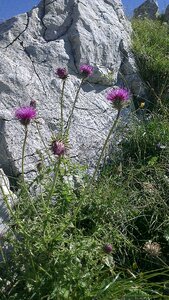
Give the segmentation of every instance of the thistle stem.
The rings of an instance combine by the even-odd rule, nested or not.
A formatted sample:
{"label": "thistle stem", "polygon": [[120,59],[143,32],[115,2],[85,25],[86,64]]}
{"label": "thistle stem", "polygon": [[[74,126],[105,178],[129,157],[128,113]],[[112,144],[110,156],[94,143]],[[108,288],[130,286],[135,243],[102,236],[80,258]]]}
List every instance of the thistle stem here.
{"label": "thistle stem", "polygon": [[66,133],[68,134],[69,132],[72,118],[76,103],[77,103],[78,98],[81,87],[85,80],[85,77],[83,77],[81,81],[77,91],[75,97],[72,108],[70,114],[68,118],[66,129]]}
{"label": "thistle stem", "polygon": [[25,128],[25,133],[23,145],[22,150],[22,179],[24,183],[24,160],[25,150],[28,133],[28,129],[26,124],[24,128]]}
{"label": "thistle stem", "polygon": [[42,135],[37,121],[35,122],[37,129],[38,133],[43,145],[45,150],[46,150],[47,155],[48,153],[48,157],[50,161],[51,163],[52,161],[52,159],[48,148],[47,145],[46,145]]}
{"label": "thistle stem", "polygon": [[63,102],[64,92],[65,84],[66,80],[64,79],[63,81],[61,95],[60,100],[61,114],[61,137],[63,134],[63,128],[64,124],[63,113]]}
{"label": "thistle stem", "polygon": [[58,174],[61,161],[61,157],[59,157],[59,159],[58,164],[56,161],[54,168],[54,177],[51,189],[48,196],[48,204],[49,204],[55,189],[56,183],[57,178]]}
{"label": "thistle stem", "polygon": [[111,128],[105,141],[102,149],[98,160],[96,166],[96,167],[91,180],[90,185],[92,184],[98,171],[102,158],[103,155],[107,146],[109,140],[116,126],[119,119],[120,114],[121,110],[122,109],[119,109],[117,114],[116,117],[116,118]]}

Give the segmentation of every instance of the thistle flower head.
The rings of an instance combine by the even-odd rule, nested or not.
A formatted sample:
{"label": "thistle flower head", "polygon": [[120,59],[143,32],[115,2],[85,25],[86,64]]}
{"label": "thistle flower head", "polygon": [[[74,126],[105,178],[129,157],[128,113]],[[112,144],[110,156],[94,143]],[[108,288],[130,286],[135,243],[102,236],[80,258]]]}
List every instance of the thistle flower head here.
{"label": "thistle flower head", "polygon": [[65,144],[61,141],[54,140],[52,143],[52,150],[54,154],[54,155],[61,156],[65,154],[65,149],[66,151]]}
{"label": "thistle flower head", "polygon": [[108,91],[107,96],[106,95],[107,100],[111,101],[114,107],[118,109],[121,109],[122,107],[125,103],[125,102],[129,100],[129,91],[126,89],[122,88],[118,88],[116,89],[112,89]]}
{"label": "thistle flower head", "polygon": [[65,79],[68,77],[68,72],[66,68],[57,68],[56,73],[55,71],[56,74],[59,78],[64,80]]}
{"label": "thistle flower head", "polygon": [[27,126],[30,122],[32,119],[36,117],[36,112],[35,108],[34,108],[30,106],[25,106],[27,107],[21,107],[17,109],[16,109],[15,113],[15,117],[20,121],[22,125]]}
{"label": "thistle flower head", "polygon": [[80,66],[80,70],[81,74],[85,77],[88,77],[92,75],[93,73],[93,68],[94,70],[93,66],[92,66],[85,64]]}
{"label": "thistle flower head", "polygon": [[113,248],[111,244],[105,244],[103,248],[104,252],[108,254],[110,254],[113,250]]}
{"label": "thistle flower head", "polygon": [[159,256],[161,253],[161,247],[159,243],[155,242],[153,242],[150,240],[151,241],[146,242],[143,247],[144,251],[146,251],[149,255],[154,256]]}

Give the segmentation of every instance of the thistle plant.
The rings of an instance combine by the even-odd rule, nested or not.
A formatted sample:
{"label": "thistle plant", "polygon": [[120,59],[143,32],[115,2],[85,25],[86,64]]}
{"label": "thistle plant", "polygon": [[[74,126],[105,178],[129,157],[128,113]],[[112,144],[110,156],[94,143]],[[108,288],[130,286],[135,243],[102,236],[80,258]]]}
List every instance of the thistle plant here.
{"label": "thistle plant", "polygon": [[[168,243],[168,217],[165,218],[168,198],[168,187],[164,180],[168,180],[166,170],[160,167],[157,174],[148,162],[145,174],[143,168],[134,170],[131,163],[127,170],[123,170],[124,177],[116,173],[116,162],[111,164],[111,177],[107,168],[98,181],[94,181],[112,134],[113,134],[120,119],[120,113],[129,99],[129,91],[121,88],[110,89],[105,97],[115,109],[117,114],[105,140],[92,178],[90,178],[90,184],[94,182],[91,190],[87,184],[88,176],[82,176],[82,184],[78,182],[79,166],[66,159],[67,141],[66,131],[64,134],[63,103],[65,82],[68,74],[65,68],[58,68],[56,72],[62,83],[60,103],[61,107],[61,129],[53,138],[49,149],[43,141],[43,135],[38,131],[46,152],[51,156],[50,164],[45,164],[45,154],[41,154],[38,169],[39,173],[31,186],[23,181],[23,188],[18,195],[19,204],[11,213],[11,224],[7,245],[12,246],[12,253],[9,257],[10,263],[1,264],[1,275],[0,282],[2,299],[79,299],[98,299],[149,298],[155,296],[165,288],[163,283],[152,285],[152,281],[158,277],[167,275],[166,286],[168,286],[168,260],[163,260],[164,248]],[[31,100],[30,106],[18,108],[14,114],[24,127],[25,134],[22,152],[22,174],[24,178],[24,158],[29,124],[36,116],[36,100]],[[88,77],[92,75],[93,67],[84,65],[79,68],[82,76],[81,83],[76,93],[75,98],[68,121],[68,132],[78,98],[81,86]],[[138,134],[135,140],[132,133],[131,148],[127,142],[126,147],[130,154],[123,147],[123,157],[127,169],[127,160],[133,153],[137,155],[137,145],[142,148],[143,134]],[[156,262],[167,270],[161,271],[154,271],[154,279],[151,267],[146,274],[144,255],[152,263]],[[161,141],[161,135],[164,131],[168,141],[168,127],[159,130],[159,122],[153,127],[156,135],[159,131],[157,143],[152,140],[153,151],[158,150],[153,146]],[[136,232],[142,233],[142,222],[148,224],[147,229],[151,234],[155,241],[141,235],[140,239],[136,236]],[[143,193],[148,180],[153,183],[153,192]],[[165,227],[166,243],[160,242],[159,237],[163,236],[163,223]],[[163,194],[166,193],[166,201],[165,206],[161,200],[165,200]],[[159,190],[159,183],[160,177],[163,185]],[[138,108],[144,110],[144,103]],[[145,141],[146,150],[149,144]],[[164,164],[164,155],[161,155],[162,160]],[[138,177],[142,178],[138,185]],[[160,148],[160,154],[165,150]],[[148,217],[151,211],[150,222]],[[148,293],[146,298],[144,290]],[[165,148],[169,144],[164,143]],[[36,124],[38,129],[38,120]]]}
{"label": "thistle plant", "polygon": [[65,80],[68,76],[68,72],[66,68],[57,68],[56,73],[57,76],[61,79]]}
{"label": "thistle plant", "polygon": [[24,162],[25,150],[26,144],[28,133],[28,126],[30,123],[30,121],[36,117],[36,111],[34,107],[32,106],[28,106],[24,107],[21,107],[15,110],[15,116],[20,122],[24,127],[25,134],[24,139],[22,150],[22,178],[24,182]]}
{"label": "thistle plant", "polygon": [[53,140],[51,145],[51,149],[54,155],[58,157],[58,161],[55,162],[54,171],[54,176],[52,186],[49,193],[48,198],[48,204],[49,204],[55,189],[57,178],[58,175],[61,162],[61,159],[64,155],[66,151],[66,149],[65,145],[63,141],[55,140]]}
{"label": "thistle plant", "polygon": [[78,98],[80,90],[84,82],[88,77],[92,76],[93,72],[93,66],[92,66],[86,64],[82,65],[81,65],[79,69],[82,76],[82,78],[79,86],[76,93],[72,108],[67,122],[66,131],[67,136],[69,133],[71,123],[72,119],[72,118],[74,111]]}
{"label": "thistle plant", "polygon": [[59,156],[59,157],[64,155],[65,153],[65,146],[63,142],[61,141],[54,140],[52,143],[52,148],[53,154]]}
{"label": "thistle plant", "polygon": [[52,186],[48,196],[48,204],[49,204],[55,189],[57,179],[61,162],[61,160],[65,153],[66,149],[65,144],[63,141],[64,136],[63,135],[64,122],[63,113],[63,103],[64,93],[65,83],[68,76],[68,72],[66,68],[57,68],[56,73],[57,76],[61,79],[62,79],[62,87],[60,100],[61,118],[61,125],[60,132],[61,140],[59,139],[55,139],[52,141],[51,148],[52,151],[55,156],[58,156],[58,161],[55,162],[54,171],[54,176]]}
{"label": "thistle plant", "polygon": [[80,66],[80,71],[81,75],[85,78],[89,77],[93,75],[93,66],[85,64]]}
{"label": "thistle plant", "polygon": [[66,68],[59,68],[56,70],[56,74],[61,80],[62,78],[62,87],[60,99],[61,116],[61,137],[63,134],[64,121],[63,114],[63,101],[64,93],[65,83],[68,76],[68,72]]}
{"label": "thistle plant", "polygon": [[[99,174],[100,167],[107,151],[108,145],[116,132],[123,108],[129,99],[129,90],[121,88],[111,88],[106,95],[106,99],[115,111],[115,116],[111,123],[99,154],[92,177],[82,172],[83,168],[66,157],[67,140],[72,120],[77,104],[82,84],[93,74],[93,67],[88,65],[81,65],[79,71],[81,78],[68,116],[68,120],[64,120],[64,93],[67,82],[68,74],[66,68],[58,68],[55,72],[59,79],[61,88],[59,112],[60,116],[60,122],[57,134],[52,140],[50,147],[44,143],[46,136],[40,133],[38,120],[35,120],[42,146],[39,152],[39,158],[38,171],[35,179],[29,184],[26,180],[20,182],[15,209],[6,202],[10,215],[10,219],[7,223],[9,229],[6,236],[0,236],[0,249],[4,262],[0,261],[0,299],[74,299],[163,299],[168,297],[169,275],[169,205],[168,201],[169,189],[169,155],[169,125],[167,113],[161,114],[166,111],[166,102],[163,110],[158,106],[156,112],[146,119],[146,128],[142,119],[138,123],[134,117],[131,128],[127,128],[127,135],[123,134],[120,146],[122,156],[119,155],[119,149],[111,154],[113,159],[109,164],[104,166],[104,172]],[[24,180],[25,153],[30,122],[36,117],[36,100],[31,100],[30,106],[18,108],[15,113],[15,117],[20,121],[25,133],[22,151],[22,176]],[[163,91],[163,84],[165,80],[157,80],[167,74],[151,72],[146,68],[146,82],[150,83],[150,79],[156,83],[155,92],[159,98],[155,103],[163,104],[160,100],[160,95]],[[147,110],[147,103],[142,100],[137,107],[142,116]],[[161,67],[162,59],[157,60],[157,70],[163,71]],[[3,244],[12,251],[3,255]],[[152,64],[154,56],[149,60],[145,52],[146,64]],[[122,80],[127,88],[127,83],[123,74]],[[46,157],[48,152],[51,159],[47,161]],[[2,191],[4,198],[10,196]],[[72,155],[78,155],[75,148]],[[144,38],[141,40],[145,49]],[[169,29],[165,26],[165,33]]]}
{"label": "thistle plant", "polygon": [[113,250],[113,248],[111,244],[105,244],[103,247],[103,251],[108,254],[110,254]]}
{"label": "thistle plant", "polygon": [[117,108],[117,114],[113,124],[109,131],[109,132],[103,146],[98,160],[90,184],[92,184],[94,180],[100,166],[100,164],[107,146],[110,138],[119,120],[121,111],[124,106],[129,99],[129,94],[128,90],[121,88],[117,88],[119,89],[113,89],[109,90],[106,97],[108,101],[110,101],[112,105],[116,110]]}

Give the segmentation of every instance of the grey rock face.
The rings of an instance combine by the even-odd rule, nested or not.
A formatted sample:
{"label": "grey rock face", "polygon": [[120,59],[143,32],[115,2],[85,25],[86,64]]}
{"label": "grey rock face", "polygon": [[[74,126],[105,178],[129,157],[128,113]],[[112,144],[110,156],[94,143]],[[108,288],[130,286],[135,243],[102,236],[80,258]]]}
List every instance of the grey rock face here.
{"label": "grey rock face", "polygon": [[36,164],[39,158],[37,150],[45,155],[44,143],[48,148],[51,140],[51,132],[58,133],[60,124],[60,95],[62,83],[54,74],[57,67],[67,67],[70,74],[65,86],[64,107],[64,120],[66,124],[74,99],[75,94],[80,82],[79,66],[85,62],[95,66],[94,76],[85,82],[81,90],[74,114],[70,131],[70,141],[71,147],[70,156],[83,164],[88,164],[92,168],[95,164],[109,129],[115,116],[116,112],[105,99],[105,95],[109,86],[123,84],[136,94],[142,94],[144,91],[134,63],[134,59],[130,50],[130,37],[131,29],[130,24],[125,17],[120,0],[94,0],[90,1],[86,0],[45,0],[40,2],[38,6],[29,12],[15,17],[0,24],[0,91],[1,95],[0,108],[0,166],[8,176],[17,176],[21,171],[21,163],[22,147],[24,136],[24,128],[14,117],[14,109],[19,106],[28,105],[33,98],[37,101],[38,123],[33,121],[29,128],[25,159],[25,172],[27,176],[36,172]]}
{"label": "grey rock face", "polygon": [[9,209],[13,207],[17,200],[17,199],[16,195],[11,192],[10,187],[9,180],[1,168],[0,170],[0,237],[8,230],[8,226],[6,223],[9,219]]}
{"label": "grey rock face", "polygon": [[156,19],[159,13],[159,9],[158,4],[156,0],[148,0],[146,1],[137,8],[134,11],[134,18],[143,18]]}
{"label": "grey rock face", "polygon": [[164,16],[166,22],[169,22],[169,4],[166,8]]}

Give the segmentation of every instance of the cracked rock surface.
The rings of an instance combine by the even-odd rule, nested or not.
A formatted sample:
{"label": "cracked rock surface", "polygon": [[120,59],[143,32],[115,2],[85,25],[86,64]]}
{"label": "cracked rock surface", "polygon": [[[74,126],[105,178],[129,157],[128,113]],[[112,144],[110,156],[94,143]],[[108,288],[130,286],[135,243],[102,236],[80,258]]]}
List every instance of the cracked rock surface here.
{"label": "cracked rock surface", "polygon": [[[89,79],[83,86],[75,109],[70,132],[70,155],[80,163],[87,164],[92,168],[95,164],[106,136],[115,116],[116,112],[105,99],[105,95],[110,86],[119,85],[127,86],[133,93],[141,95],[143,91],[142,84],[137,73],[130,47],[131,26],[124,14],[122,5],[120,0],[94,0],[90,1],[86,0],[42,0],[39,5],[27,13],[15,17],[0,24],[0,91],[1,95],[0,102],[0,166],[8,176],[15,176],[21,172],[21,157],[24,134],[23,126],[14,118],[14,109],[19,106],[28,105],[33,98],[37,101],[38,118],[39,126],[33,121],[29,129],[25,160],[25,171],[28,175],[36,170],[35,166],[38,159],[36,150],[45,150],[42,141],[49,145],[51,137],[51,131],[57,134],[59,129],[61,80],[56,77],[55,70],[59,67],[67,67],[70,74],[65,85],[64,108],[64,119],[66,123],[71,109],[75,94],[80,82],[79,66],[85,62],[95,66],[94,76]],[[42,135],[39,136],[39,129]],[[107,76],[111,72],[112,76]]]}

